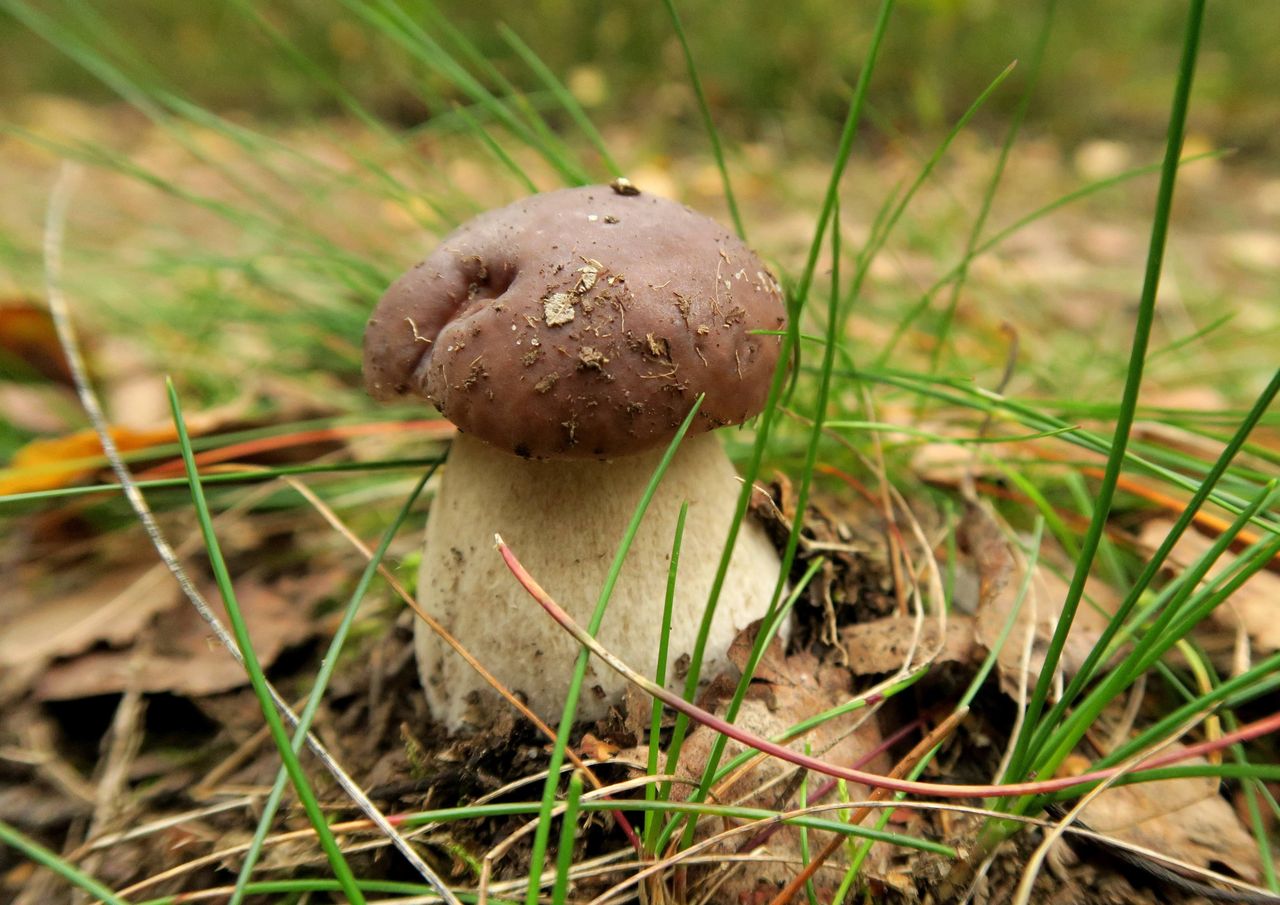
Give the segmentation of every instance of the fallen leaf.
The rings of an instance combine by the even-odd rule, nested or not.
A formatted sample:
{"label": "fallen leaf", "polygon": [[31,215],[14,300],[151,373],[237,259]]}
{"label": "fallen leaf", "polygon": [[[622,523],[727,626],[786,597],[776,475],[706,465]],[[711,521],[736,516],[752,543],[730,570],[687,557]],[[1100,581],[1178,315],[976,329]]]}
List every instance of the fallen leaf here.
{"label": "fallen leaf", "polygon": [[[1219,781],[1211,777],[1188,777],[1141,783],[1106,789],[1082,811],[1080,819],[1097,832],[1152,849],[1201,867],[1218,869],[1224,865],[1246,881],[1256,882],[1262,873],[1257,843],[1242,824],[1229,803],[1218,794]],[[1185,762],[1204,764],[1203,760],[1196,759]]]}
{"label": "fallen leaf", "polygon": [[588,731],[581,740],[579,748],[580,754],[584,757],[602,761],[608,761],[618,753],[619,749],[617,745],[604,741]]}
{"label": "fallen leaf", "polygon": [[[852,693],[849,671],[821,663],[807,652],[785,658],[776,639],[764,657],[771,680],[753,682],[734,723],[760,737],[776,738],[796,723],[847,701]],[[774,810],[795,808],[802,774],[810,804],[838,800],[826,777],[767,757],[717,790],[717,800]],[[812,755],[837,764],[881,772],[889,768],[884,754],[872,754],[881,742],[878,722],[862,711],[829,720],[788,745],[801,753],[808,747]],[[773,856],[792,863],[766,862],[738,864],[716,894],[715,901],[736,902],[764,883],[776,890],[793,876],[800,859],[800,832],[795,828],[783,826],[767,832],[733,837],[723,851],[738,851],[755,838],[757,854],[766,850]],[[682,750],[678,774],[697,783],[718,733],[700,725],[689,733]],[[834,890],[843,875],[842,858],[834,858],[815,876],[816,885]],[[721,765],[747,749],[742,744],[729,739]],[[819,849],[829,838],[826,833],[810,832],[810,848]],[[742,632],[737,649],[749,646],[754,637],[755,626]],[[642,754],[634,751],[619,753],[617,760],[643,763]],[[849,794],[855,800],[866,796],[867,788],[850,783]],[[673,791],[674,798],[686,798],[690,787],[678,784]],[[720,878],[720,868],[699,875],[702,882]],[[722,715],[728,694],[721,694],[713,709]],[[721,828],[718,822],[711,822],[700,832],[703,837]],[[731,683],[713,684],[710,694],[729,689]],[[878,863],[884,855],[875,850],[873,857]]]}
{"label": "fallen leaf", "polygon": [[[958,566],[977,577],[975,637],[988,651],[994,648],[1011,617],[1014,623],[997,655],[997,669],[1002,690],[1016,698],[1024,679],[1024,651],[1029,640],[1032,648],[1025,667],[1027,683],[1034,684],[1044,663],[1049,644],[1060,617],[1069,585],[1046,565],[1043,552],[1035,564],[1026,593],[1019,605],[1019,596],[1028,566],[989,511],[981,506],[969,504],[957,528],[957,541],[962,557]],[[1114,593],[1103,584],[1090,581],[1086,586],[1087,597],[1078,608],[1059,666],[1069,678],[1090,653],[1107,624],[1107,617],[1089,602],[1105,610],[1114,607]],[[964,610],[963,601],[956,602],[957,608]]]}
{"label": "fallen leaf", "polygon": [[[774,642],[769,644],[763,652],[752,673],[752,681],[772,684],[788,683],[790,679],[790,668],[782,644]],[[741,672],[745,671],[757,637],[755,627],[750,627],[733,638],[725,658]]]}
{"label": "fallen leaf", "polygon": [[[127,688],[189,696],[217,694],[248,683],[247,673],[220,644],[192,606],[182,606],[160,613],[142,636],[129,649],[96,651],[53,665],[36,683],[36,696],[42,700],[66,700],[119,692]],[[273,588],[247,578],[235,582],[236,593],[257,657],[265,669],[285,650],[312,637],[318,629],[306,601],[294,600]],[[208,588],[205,595],[224,624],[229,624],[217,590]]]}
{"label": "fallen leaf", "polygon": [[[916,619],[904,616],[887,618],[841,627],[840,635],[848,660],[848,667],[856,676],[889,673],[903,668],[916,630]],[[981,658],[981,652],[976,645],[974,619],[964,614],[948,615],[944,642],[939,645],[939,626],[935,619],[927,619],[921,627],[912,667],[932,657],[935,663],[972,663]]]}
{"label": "fallen leaf", "polygon": [[24,300],[0,301],[0,379],[46,380],[67,386],[73,385],[72,376],[48,309]]}
{"label": "fallen leaf", "polygon": [[180,590],[162,564],[116,565],[86,586],[40,599],[25,593],[22,599],[7,598],[4,612],[0,614],[0,670],[32,670],[56,658],[65,658],[80,654],[100,643],[118,647],[132,642],[155,615],[176,605],[181,598]]}
{"label": "fallen leaf", "polygon": [[[1280,575],[1265,568],[1256,572],[1228,599],[1212,611],[1209,617],[1210,622],[1233,631],[1241,626],[1246,631],[1256,653],[1264,655],[1280,650],[1280,621],[1276,617],[1276,604],[1280,597]],[[1180,571],[1186,569],[1213,546],[1214,541],[1193,528],[1184,532],[1174,547],[1167,562]],[[1156,519],[1146,524],[1140,534],[1140,543],[1150,550],[1155,550],[1169,534],[1174,522],[1164,519]],[[1208,577],[1212,578],[1232,568],[1235,563],[1235,555],[1229,550],[1223,553],[1209,570]]]}
{"label": "fallen leaf", "polygon": [[[6,469],[0,469],[0,495],[53,489],[69,486],[94,474],[105,466],[103,448],[95,429],[83,429],[63,436],[36,439],[19,448]],[[260,426],[260,422],[242,420],[244,412],[253,402],[243,396],[226,405],[184,415],[184,421],[191,437],[207,435],[216,431]],[[176,442],[177,434],[172,422],[166,420],[141,428],[120,424],[110,426],[107,430],[120,453],[134,452]],[[201,465],[218,449],[197,454],[197,460]],[[176,474],[181,474],[181,460],[175,457],[177,464]]]}
{"label": "fallen leaf", "polygon": [[[34,439],[16,451],[7,469],[0,469],[0,495],[48,490],[68,486],[92,475],[103,466],[103,449],[97,433],[90,428],[60,437]],[[108,428],[111,438],[122,453],[174,442],[177,434],[172,426],[141,430],[120,426]]]}
{"label": "fallen leaf", "polygon": [[[1002,477],[1002,471],[998,464],[1003,460],[1026,454],[1026,444],[996,442],[984,444],[976,457],[973,448],[963,444],[943,442],[929,442],[918,445],[911,458],[911,472],[929,483],[947,487],[959,487],[966,478]],[[940,433],[957,429],[940,425],[932,428]]]}

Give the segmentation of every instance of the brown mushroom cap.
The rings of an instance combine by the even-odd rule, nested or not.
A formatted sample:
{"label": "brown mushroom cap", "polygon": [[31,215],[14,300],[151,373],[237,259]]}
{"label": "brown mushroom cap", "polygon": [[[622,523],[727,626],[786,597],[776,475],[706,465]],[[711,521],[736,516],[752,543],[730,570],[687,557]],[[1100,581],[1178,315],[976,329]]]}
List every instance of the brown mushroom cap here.
{"label": "brown mushroom cap", "polygon": [[675,202],[644,194],[623,194],[603,185],[539,194],[479,216],[449,235],[431,256],[399,278],[385,293],[368,322],[364,343],[364,375],[368,393],[381,400],[415,393],[430,400],[463,431],[521,456],[539,458],[606,458],[638,452],[668,442],[700,394],[706,394],[693,431],[742,422],[762,410],[781,341],[751,330],[781,330],[786,318],[778,284],[755,254],[718,223]]}

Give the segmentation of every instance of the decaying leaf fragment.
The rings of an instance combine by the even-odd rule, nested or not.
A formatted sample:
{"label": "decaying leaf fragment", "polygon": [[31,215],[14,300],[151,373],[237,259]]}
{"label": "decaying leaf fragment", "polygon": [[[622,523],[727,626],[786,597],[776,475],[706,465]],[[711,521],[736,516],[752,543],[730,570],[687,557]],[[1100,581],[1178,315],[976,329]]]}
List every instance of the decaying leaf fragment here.
{"label": "decaying leaf fragment", "polygon": [[[69,486],[95,473],[101,466],[102,446],[97,434],[90,428],[61,437],[35,439],[16,451],[7,469],[0,469],[0,495],[46,490]],[[170,425],[147,430],[140,430],[122,426],[112,426],[110,432],[113,442],[121,452],[129,452],[173,442],[177,431]]]}
{"label": "decaying leaf fragment", "polygon": [[[36,696],[42,700],[66,700],[118,692],[131,688],[146,692],[165,692],[189,696],[216,694],[248,683],[247,673],[216,640],[193,607],[183,605],[159,613],[128,647],[93,651],[51,666],[36,683]],[[236,583],[237,597],[258,657],[264,667],[272,664],[282,651],[313,636],[317,628],[308,608],[292,598],[311,596],[306,592],[293,594],[285,584],[267,585],[244,577]],[[206,588],[206,597],[225,624],[226,616],[215,588]]]}
{"label": "decaying leaf fragment", "polygon": [[[1015,697],[1024,681],[1032,686],[1038,678],[1067,593],[1068,583],[1049,567],[1043,553],[1031,567],[1020,550],[1016,549],[994,516],[980,505],[969,505],[956,531],[962,559],[959,565],[973,580],[969,584],[976,587],[975,612],[975,637],[988,651],[997,645],[1005,625],[1013,618],[1013,627],[997,655],[997,668],[1002,689]],[[1106,586],[1091,581],[1086,587],[1086,598],[1078,608],[1060,664],[1068,678],[1096,644],[1108,621],[1101,609],[1113,607],[1114,595]],[[1028,584],[1024,581],[1029,567],[1033,570]],[[1020,592],[1025,582],[1027,587],[1025,595]],[[1030,643],[1029,657],[1024,655]]]}
{"label": "decaying leaf fragment", "polygon": [[[934,663],[952,662],[970,664],[978,662],[982,655],[974,636],[975,627],[973,617],[962,614],[952,614],[947,619],[945,636],[940,640],[937,620],[927,619],[921,625],[917,638],[916,621],[913,617],[891,617],[845,626],[840,629],[840,636],[848,661],[848,668],[856,675],[871,675],[892,673],[905,668],[917,666],[930,657]],[[910,664],[906,663],[909,653],[913,653]]]}
{"label": "decaying leaf fragment", "polygon": [[[1280,619],[1277,614],[1280,603],[1280,575],[1264,569],[1255,573],[1226,601],[1212,612],[1209,618],[1212,623],[1231,630],[1242,628],[1248,635],[1255,654],[1266,655],[1280,650]],[[1188,567],[1213,547],[1213,540],[1191,528],[1184,532],[1174,547],[1168,562],[1179,571]],[[1139,538],[1142,545],[1153,550],[1168,536],[1173,521],[1162,519],[1146,523]],[[1209,570],[1209,577],[1214,577],[1231,568],[1235,561],[1235,557],[1228,549]]]}
{"label": "decaying leaf fragment", "polygon": [[[1219,781],[1212,777],[1187,777],[1109,788],[1087,805],[1080,816],[1081,821],[1095,831],[1163,853],[1200,867],[1218,869],[1225,867],[1246,881],[1257,882],[1262,872],[1256,842],[1243,826],[1231,806],[1218,792]],[[1186,764],[1204,764],[1203,759],[1191,759]]]}
{"label": "decaying leaf fragment", "polygon": [[98,643],[118,648],[134,641],[157,614],[178,605],[182,594],[162,564],[138,563],[112,569],[87,585],[44,599],[21,593],[8,596],[0,607],[0,672],[15,685],[34,675],[51,660],[81,655]]}

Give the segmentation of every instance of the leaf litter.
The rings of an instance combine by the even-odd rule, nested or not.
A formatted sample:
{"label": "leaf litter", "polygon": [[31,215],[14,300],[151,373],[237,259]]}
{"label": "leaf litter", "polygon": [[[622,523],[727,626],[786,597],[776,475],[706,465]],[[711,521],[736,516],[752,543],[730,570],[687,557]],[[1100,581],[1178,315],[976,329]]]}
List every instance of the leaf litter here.
{"label": "leaf litter", "polygon": [[[819,495],[808,512],[795,575],[821,554],[831,564],[802,600],[790,655],[774,644],[758,668],[738,722],[771,737],[803,718],[845,701],[868,681],[903,669],[908,650],[932,659],[935,672],[970,675],[1007,619],[1015,618],[1014,638],[1032,631],[1033,646],[1042,644],[1065,591],[1050,549],[1029,566],[1020,541],[982,506],[967,507],[957,525],[955,609],[940,640],[937,623],[898,614],[881,517],[861,510],[851,521],[833,514],[849,504]],[[149,804],[159,815],[269,783],[277,762],[265,738],[252,743],[258,720],[237,668],[168,593],[149,597],[155,611],[119,606],[128,618],[102,631],[64,631],[98,600],[141,595],[135,584],[145,568],[116,571],[117,585],[89,585],[82,597],[70,594],[44,616],[65,628],[23,653],[49,663],[29,689],[30,701],[73,702],[131,688],[188,697],[215,723],[213,743],[205,742],[204,773],[235,754],[237,762],[211,785],[188,772],[195,799],[176,789]],[[419,695],[408,621],[365,637],[337,674],[317,722],[344,763],[354,768],[371,797],[388,810],[409,811],[482,799],[546,764],[547,742],[516,716],[502,715],[483,734],[450,739],[434,729]],[[1256,852],[1238,819],[1210,782],[1178,782],[1178,787],[1135,800],[1127,788],[1107,790],[1083,817],[1090,826],[1182,856],[1192,864],[1229,864],[1245,879],[1257,876]],[[328,629],[316,616],[317,601],[338,595],[346,572],[335,566],[308,576],[243,573],[237,586],[265,664],[292,648],[305,650]],[[799,832],[788,827],[742,848],[743,838],[726,842],[728,853],[757,858],[717,868],[700,867],[689,876],[717,902],[766,901],[795,871],[800,860]],[[905,708],[910,695],[881,710],[854,712],[793,743],[837,762],[886,772],[903,743],[880,750],[884,738],[915,718]],[[238,843],[248,830],[237,812],[219,812],[153,839],[130,842],[136,870],[112,878],[121,885]],[[604,762],[596,767],[606,782],[626,778],[643,759],[648,700],[635,695],[621,712],[581,731],[583,754]],[[451,882],[469,883],[469,861],[523,823],[512,816],[443,827],[418,839]],[[835,793],[820,780],[765,760],[718,792],[721,798],[779,810],[795,806],[801,780],[812,804]],[[986,692],[987,712],[944,745],[935,775],[963,776],[979,764],[993,768],[999,752],[1001,703]],[[877,848],[863,876],[890,901],[918,902],[932,881],[929,858]],[[755,503],[779,540],[795,512],[789,485],[780,477]],[[272,851],[260,870],[287,875],[323,859],[310,843],[295,841]],[[960,841],[970,829],[965,822],[904,810],[909,832]],[[230,853],[150,891],[215,884],[238,860]],[[580,843],[582,858],[615,852],[621,842],[610,819],[590,823]],[[688,737],[680,773],[696,780],[713,734],[699,727]],[[1021,681],[1022,658],[1002,650],[997,664],[1006,698]],[[517,880],[527,872],[527,852],[517,846],[498,866],[494,881]],[[948,681],[926,677],[915,700],[927,707],[947,706]],[[368,875],[385,874],[394,863],[377,843],[357,861]],[[816,877],[819,890],[838,885],[843,857],[835,857]],[[703,702],[724,704],[735,675],[711,683]],[[1083,620],[1077,649],[1084,651],[1096,640],[1096,625]],[[285,665],[305,685],[309,660],[306,655]],[[1029,567],[1037,603],[1017,597]],[[246,548],[261,544],[273,529],[263,526],[244,538]],[[753,635],[741,637],[733,655],[740,669]],[[585,895],[608,887],[581,880],[574,888]],[[301,828],[297,814],[285,813],[279,829]],[[704,839],[727,826],[710,820],[699,832]],[[180,831],[179,858],[152,845],[170,845]],[[1099,874],[1097,889],[1114,888],[1115,878]],[[810,851],[827,841],[821,833],[810,833]],[[156,752],[144,748],[138,760],[155,764]],[[1112,601],[1102,589],[1090,588],[1103,606]],[[56,821],[60,812],[44,808],[44,822]],[[41,633],[35,623],[22,629],[31,637]],[[19,646],[0,647],[12,659]]]}

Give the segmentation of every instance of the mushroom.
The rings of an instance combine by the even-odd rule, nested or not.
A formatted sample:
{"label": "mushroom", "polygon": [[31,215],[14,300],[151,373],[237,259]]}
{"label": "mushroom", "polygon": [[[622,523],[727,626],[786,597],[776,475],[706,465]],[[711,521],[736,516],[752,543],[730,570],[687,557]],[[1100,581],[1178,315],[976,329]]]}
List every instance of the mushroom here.
{"label": "mushroom", "polygon": [[[706,397],[650,505],[613,594],[599,637],[603,644],[649,675],[655,668],[674,528],[683,500],[690,503],[679,566],[669,649],[672,664],[692,651],[742,483],[711,429],[742,422],[762,410],[779,352],[778,336],[756,333],[785,325],[779,284],[755,255],[719,224],[687,207],[618,184],[551,191],[481,215],[447,236],[433,254],[392,284],[369,319],[363,345],[366,390],[378,400],[419,394],[459,427],[429,515],[418,587],[419,603],[542,717],[559,717],[579,645],[532,605],[491,548],[498,531],[551,595],[576,618],[587,621],[631,515],[663,453],[700,394]],[[762,527],[749,519],[740,531],[705,652],[705,675],[721,666],[734,635],[767,612],[781,564]],[[416,655],[431,712],[450,729],[483,723],[493,704],[492,689],[421,621],[416,630]],[[578,715],[597,719],[622,698],[624,680],[592,663]]]}

